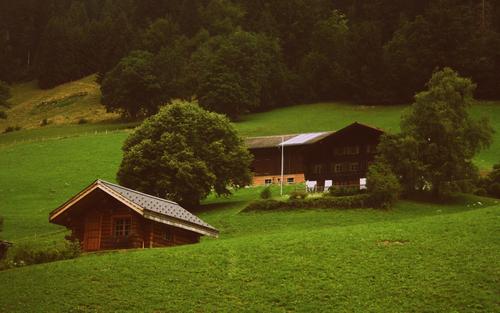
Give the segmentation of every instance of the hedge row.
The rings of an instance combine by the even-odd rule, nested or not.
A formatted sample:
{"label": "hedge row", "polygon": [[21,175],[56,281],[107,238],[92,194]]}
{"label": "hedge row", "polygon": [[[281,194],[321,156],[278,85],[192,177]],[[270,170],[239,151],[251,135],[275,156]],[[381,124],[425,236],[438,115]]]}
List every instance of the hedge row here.
{"label": "hedge row", "polygon": [[359,195],[336,197],[329,196],[325,197],[300,199],[294,199],[286,201],[270,200],[259,200],[249,203],[243,210],[243,212],[263,211],[280,210],[302,209],[309,208],[323,208],[327,209],[331,208],[344,209],[356,208],[377,207],[371,203],[371,198],[369,194],[359,194]]}
{"label": "hedge row", "polygon": [[0,270],[2,270],[14,267],[20,267],[28,265],[44,263],[68,259],[72,259],[78,257],[80,254],[80,244],[77,242],[65,242],[64,246],[57,248],[50,248],[42,250],[38,250],[28,245],[14,246],[13,251],[9,251],[9,258],[5,259],[0,262]]}

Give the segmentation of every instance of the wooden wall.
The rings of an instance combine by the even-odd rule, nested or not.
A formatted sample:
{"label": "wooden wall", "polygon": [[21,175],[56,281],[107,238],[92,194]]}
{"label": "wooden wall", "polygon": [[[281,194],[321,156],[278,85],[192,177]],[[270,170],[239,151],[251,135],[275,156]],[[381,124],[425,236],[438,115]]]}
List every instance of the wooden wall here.
{"label": "wooden wall", "polygon": [[[331,180],[337,185],[354,185],[359,184],[359,179],[366,177],[368,165],[374,161],[375,150],[382,132],[378,130],[358,124],[353,124],[316,143],[307,145],[285,147],[284,160],[284,173],[286,177],[294,177],[294,182],[302,182],[306,180],[316,180],[319,186],[323,186],[325,180]],[[270,179],[277,183],[281,172],[281,149],[277,147],[271,148],[250,149],[254,157],[251,169],[254,175],[253,185],[263,185],[266,179]],[[358,149],[357,153],[337,153],[344,149]],[[341,164],[346,169],[336,170],[337,164]],[[355,171],[350,168],[353,163],[358,165]]]}
{"label": "wooden wall", "polygon": [[[68,226],[72,231],[72,236],[80,241],[82,249],[86,250],[85,239],[85,226],[86,221],[94,219],[100,219],[100,241],[99,250],[135,248],[159,247],[179,245],[199,242],[200,235],[196,233],[143,218],[142,216],[102,191],[96,189],[85,201],[81,201],[75,209],[69,218],[70,222]],[[114,230],[114,218],[130,218],[131,222],[130,229],[130,235],[126,237],[115,237]],[[170,236],[165,236],[167,231]]]}

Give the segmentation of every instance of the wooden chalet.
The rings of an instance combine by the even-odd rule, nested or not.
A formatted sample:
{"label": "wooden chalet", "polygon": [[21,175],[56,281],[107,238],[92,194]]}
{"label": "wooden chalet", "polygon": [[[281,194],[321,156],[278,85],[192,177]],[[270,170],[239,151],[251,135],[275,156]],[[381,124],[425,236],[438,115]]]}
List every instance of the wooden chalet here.
{"label": "wooden chalet", "polygon": [[203,221],[174,202],[153,196],[101,180],[96,181],[49,214],[49,222],[65,226],[72,231],[71,237],[79,240],[84,251],[94,251],[98,250],[173,246],[199,242],[200,236],[204,235],[218,237],[218,230]]}
{"label": "wooden chalet", "polygon": [[309,181],[315,182],[319,188],[323,187],[328,180],[333,186],[344,185],[354,186],[365,183],[368,165],[374,160],[376,149],[383,131],[370,126],[355,122],[337,131],[330,131],[311,133],[246,138],[245,143],[254,157],[251,169],[254,175],[253,185],[261,185],[279,183],[281,178],[282,148],[283,150],[283,163],[284,183],[288,184]]}

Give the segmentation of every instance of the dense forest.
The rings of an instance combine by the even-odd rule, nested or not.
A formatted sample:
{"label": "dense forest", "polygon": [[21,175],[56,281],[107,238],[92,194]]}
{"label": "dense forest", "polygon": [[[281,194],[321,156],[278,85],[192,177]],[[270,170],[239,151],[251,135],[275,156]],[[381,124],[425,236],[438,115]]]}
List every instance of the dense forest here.
{"label": "dense forest", "polygon": [[492,0],[370,0],[163,0],[0,0],[0,79],[9,83],[37,79],[40,87],[47,88],[97,72],[103,94],[103,102],[110,110],[119,110],[131,116],[156,112],[158,105],[176,98],[196,98],[203,107],[236,117],[245,112],[265,110],[274,107],[306,102],[341,100],[372,104],[403,103],[411,101],[415,92],[424,88],[425,83],[436,69],[448,66],[477,83],[476,97],[486,99],[500,99],[500,2]]}

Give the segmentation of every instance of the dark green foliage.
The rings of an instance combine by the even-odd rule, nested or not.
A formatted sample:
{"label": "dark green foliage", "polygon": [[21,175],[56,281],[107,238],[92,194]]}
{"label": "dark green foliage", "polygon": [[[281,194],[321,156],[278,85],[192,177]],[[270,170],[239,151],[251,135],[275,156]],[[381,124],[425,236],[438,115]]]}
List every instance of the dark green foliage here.
{"label": "dark green foliage", "polygon": [[128,117],[136,117],[140,115],[150,115],[156,113],[158,107],[161,103],[161,88],[158,78],[155,73],[154,59],[154,55],[145,51],[134,51],[119,62],[119,64],[108,73],[103,80],[101,85],[102,97],[102,102],[109,111],[117,111]]}
{"label": "dark green foliage", "polygon": [[294,190],[296,191],[291,192],[289,196],[289,200],[292,200],[303,199],[307,198],[308,194],[306,191],[298,190]]}
{"label": "dark green foliage", "polygon": [[238,187],[248,185],[251,180],[249,169],[251,157],[248,151],[227,118],[219,114],[207,112],[194,103],[178,102],[163,107],[159,113],[144,121],[127,139],[123,147],[124,155],[117,176],[118,180],[122,185],[164,198],[171,199],[187,206],[195,205],[213,190],[220,195],[230,194],[229,186]]}
{"label": "dark green foliage", "polygon": [[[8,100],[11,96],[9,86],[4,82],[0,81],[0,108],[9,108],[10,104],[9,106]],[[6,119],[7,115],[5,111],[1,110],[0,111],[0,119]]]}
{"label": "dark green foliage", "polygon": [[268,200],[259,200],[251,202],[243,209],[243,212],[261,211],[282,210],[307,209],[339,209],[360,208],[369,207],[371,204],[370,196],[366,193],[361,195],[339,197],[325,197],[311,198],[289,199],[288,201]]}
{"label": "dark green foliage", "polygon": [[10,106],[8,102],[8,101],[11,97],[10,89],[6,82],[0,81],[0,107],[4,107],[7,108]]}
{"label": "dark green foliage", "polygon": [[473,102],[473,93],[475,86],[470,79],[461,77],[448,67],[433,74],[427,85],[427,90],[418,93],[415,97],[415,102],[402,118],[401,125],[402,133],[395,135],[388,135],[383,138],[379,147],[379,151],[384,160],[390,164],[407,193],[430,189],[436,197],[444,196],[455,190],[460,190],[461,185],[465,186],[467,181],[477,180],[477,169],[471,160],[477,153],[491,145],[493,130],[486,118],[475,120],[469,116],[469,110]]}
{"label": "dark green foliage", "polygon": [[193,76],[194,90],[202,106],[210,110],[226,114],[234,118],[246,112],[266,109],[277,105],[284,98],[282,86],[286,69],[281,61],[281,51],[277,41],[264,35],[246,32],[239,30],[228,35],[213,37],[201,46],[193,55],[191,61],[191,72]]}
{"label": "dark green foliage", "polygon": [[346,196],[353,195],[365,192],[365,190],[360,190],[358,186],[354,187],[338,186],[332,186],[325,195],[332,196]]}
{"label": "dark green foliage", "polygon": [[391,169],[390,165],[379,158],[375,163],[370,166],[367,175],[367,189],[370,195],[370,204],[375,207],[380,208],[390,208],[398,199],[401,188],[398,179]]}
{"label": "dark green foliage", "polygon": [[[277,105],[324,100],[348,100],[374,104],[409,102],[416,90],[421,90],[434,69],[449,66],[472,78],[478,84],[477,97],[491,99],[500,97],[500,24],[497,17],[500,10],[500,2],[491,0],[363,1],[292,0],[288,1],[218,0],[181,0],[159,1],[133,0],[120,1],[70,0],[48,0],[44,1],[0,1],[0,79],[9,82],[36,79],[41,87],[47,88],[97,72],[99,81],[133,50],[145,50],[157,55],[160,51],[174,49],[178,41],[188,42],[182,54],[170,53],[169,60],[173,66],[161,83],[170,82],[164,101],[180,96],[186,99],[196,96],[205,107],[236,117],[243,112],[265,110]],[[190,62],[193,52],[205,49],[206,44],[211,41],[208,62],[200,77],[183,67]],[[232,39],[235,33],[250,34],[257,38],[267,38],[268,43]],[[267,74],[257,69],[262,64],[269,69]],[[241,67],[234,64],[234,60],[242,60]],[[224,65],[218,58],[228,58]],[[234,54],[223,49],[228,46]]]}
{"label": "dark green foliage", "polygon": [[478,189],[483,189],[487,194],[493,197],[500,198],[500,164],[495,164],[493,167],[492,171],[485,177],[480,181],[480,188]]}
{"label": "dark green foliage", "polygon": [[268,186],[264,188],[260,193],[260,198],[263,199],[268,199],[272,198],[272,194],[270,186]]}
{"label": "dark green foliage", "polygon": [[79,241],[66,241],[63,247],[55,248],[51,248],[42,250],[34,248],[28,245],[16,245],[9,254],[9,258],[0,263],[0,269],[4,269],[12,267],[20,267],[28,265],[46,263],[61,260],[77,258],[81,253]]}

